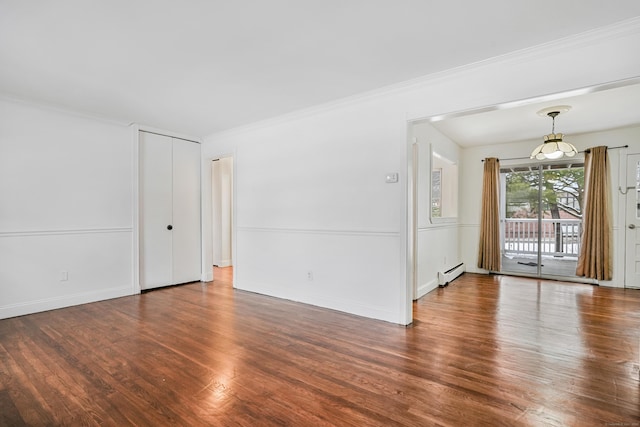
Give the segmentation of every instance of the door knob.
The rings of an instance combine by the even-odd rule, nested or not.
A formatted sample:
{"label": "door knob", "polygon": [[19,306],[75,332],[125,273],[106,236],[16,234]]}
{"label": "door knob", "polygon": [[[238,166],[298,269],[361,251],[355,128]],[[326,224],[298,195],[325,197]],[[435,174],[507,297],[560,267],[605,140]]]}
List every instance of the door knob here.
{"label": "door knob", "polygon": [[628,227],[630,229],[635,229],[636,227],[636,225],[634,224],[629,224]]}
{"label": "door knob", "polygon": [[168,230],[172,230],[173,229],[172,225],[168,225],[167,228]]}

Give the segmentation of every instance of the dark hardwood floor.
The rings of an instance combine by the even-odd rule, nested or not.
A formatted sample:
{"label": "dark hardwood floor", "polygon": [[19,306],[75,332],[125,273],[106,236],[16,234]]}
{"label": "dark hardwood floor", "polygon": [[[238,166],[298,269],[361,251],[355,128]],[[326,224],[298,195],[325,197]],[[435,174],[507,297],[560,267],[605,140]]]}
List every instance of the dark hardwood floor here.
{"label": "dark hardwood floor", "polygon": [[414,326],[405,327],[231,289],[229,269],[216,272],[217,281],[206,284],[197,283],[153,291],[145,294],[30,315],[0,321],[0,425],[132,425],[235,426],[286,425],[299,426],[344,425],[359,426],[636,426],[640,425],[639,342],[640,324],[640,291],[501,276],[464,275],[444,289],[437,289],[414,304]]}

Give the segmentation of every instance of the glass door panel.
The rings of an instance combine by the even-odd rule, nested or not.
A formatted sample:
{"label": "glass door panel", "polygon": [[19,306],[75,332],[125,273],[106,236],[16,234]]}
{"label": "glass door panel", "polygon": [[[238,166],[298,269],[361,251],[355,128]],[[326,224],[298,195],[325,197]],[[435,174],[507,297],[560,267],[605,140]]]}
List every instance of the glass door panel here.
{"label": "glass door panel", "polygon": [[541,275],[548,276],[575,277],[575,273],[580,249],[580,241],[582,233],[582,211],[584,180],[584,167],[580,165],[575,167],[546,168],[542,171],[541,190],[541,198],[542,202],[541,215]]}
{"label": "glass door panel", "polygon": [[538,277],[574,277],[580,248],[580,240],[582,232],[582,211],[584,180],[584,169],[582,164],[574,165],[560,164],[538,165],[505,169],[501,171],[503,201],[502,205],[503,261],[503,272]]}
{"label": "glass door panel", "polygon": [[539,203],[540,171],[536,168],[523,167],[503,170],[501,175],[504,199],[502,221],[502,236],[503,242],[502,271],[517,274],[539,276],[539,256],[538,252],[539,242]]}

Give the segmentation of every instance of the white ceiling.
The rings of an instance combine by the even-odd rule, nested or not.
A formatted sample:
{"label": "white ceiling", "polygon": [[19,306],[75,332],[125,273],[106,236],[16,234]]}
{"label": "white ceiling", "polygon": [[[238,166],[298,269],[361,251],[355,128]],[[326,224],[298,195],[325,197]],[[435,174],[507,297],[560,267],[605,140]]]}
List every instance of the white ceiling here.
{"label": "white ceiling", "polygon": [[541,141],[545,134],[551,133],[552,121],[548,116],[536,114],[541,110],[555,106],[571,106],[570,110],[557,116],[555,122],[555,131],[566,134],[569,143],[571,135],[586,133],[640,124],[640,79],[635,79],[623,85],[610,87],[590,88],[572,93],[551,95],[540,99],[526,100],[515,106],[506,105],[489,107],[485,110],[476,112],[472,111],[438,117],[431,124],[444,134],[463,147],[505,143],[536,139]]}
{"label": "white ceiling", "polygon": [[503,54],[640,16],[639,0],[573,0],[547,0],[525,1],[503,0],[437,0],[131,0],[88,1],[84,0],[0,0],[0,94],[93,114],[125,122],[135,122],[197,136],[201,136]]}

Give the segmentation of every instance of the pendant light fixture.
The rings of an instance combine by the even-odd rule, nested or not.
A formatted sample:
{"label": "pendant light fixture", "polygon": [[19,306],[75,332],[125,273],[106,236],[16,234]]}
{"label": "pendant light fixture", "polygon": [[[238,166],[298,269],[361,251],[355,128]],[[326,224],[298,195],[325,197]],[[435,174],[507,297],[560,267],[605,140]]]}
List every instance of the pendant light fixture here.
{"label": "pendant light fixture", "polygon": [[559,106],[557,107],[551,107],[538,112],[539,115],[546,115],[552,118],[552,132],[549,134],[544,136],[544,142],[535,149],[531,154],[530,158],[540,160],[550,159],[553,160],[562,158],[563,156],[572,157],[577,153],[577,149],[571,144],[563,141],[564,134],[560,133],[555,133],[555,118],[560,114],[569,110],[572,107],[566,106]]}

